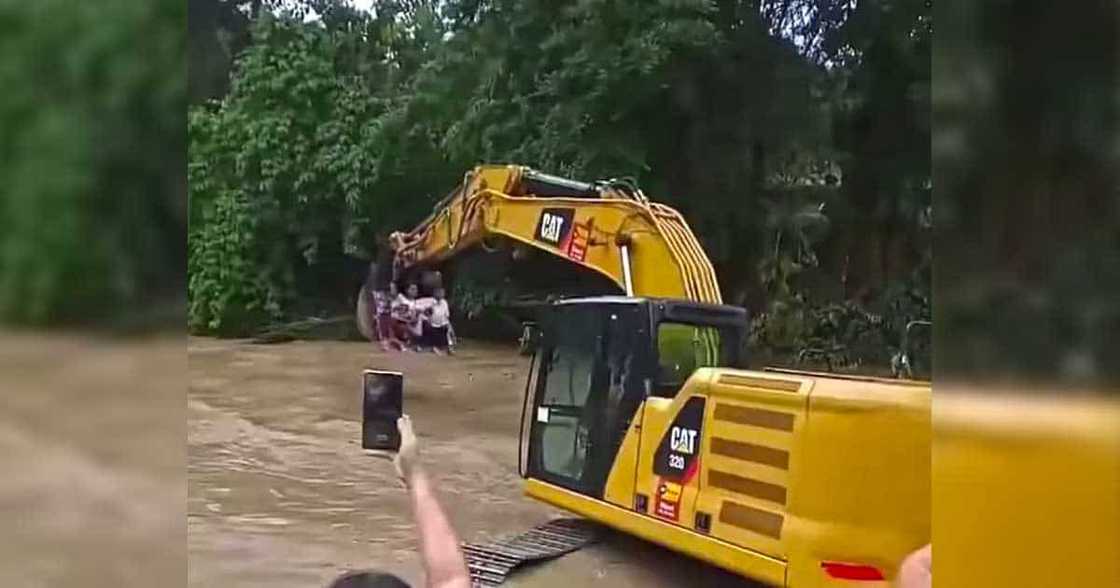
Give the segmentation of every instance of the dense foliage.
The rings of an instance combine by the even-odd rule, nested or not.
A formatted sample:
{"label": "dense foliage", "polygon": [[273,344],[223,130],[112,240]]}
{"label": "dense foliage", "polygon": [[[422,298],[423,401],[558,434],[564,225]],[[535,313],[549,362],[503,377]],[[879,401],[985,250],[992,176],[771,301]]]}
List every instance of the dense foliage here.
{"label": "dense foliage", "polygon": [[291,256],[299,255],[307,267],[365,243],[357,238],[371,215],[379,215],[393,204],[387,199],[366,198],[374,188],[371,171],[377,164],[376,134],[365,124],[383,110],[358,76],[336,71],[335,60],[343,40],[310,27],[288,26],[280,22],[262,21],[255,31],[256,41],[240,59],[239,74],[224,106],[213,111],[193,110],[188,117],[191,146],[188,170],[192,196],[189,277],[191,325],[208,329],[237,328],[281,315],[294,301],[299,276]]}
{"label": "dense foliage", "polygon": [[937,121],[932,154],[938,171],[937,328],[939,373],[950,378],[1009,377],[1034,381],[1069,380],[1081,392],[1103,382],[1115,392],[1120,371],[1115,348],[1120,326],[1120,147],[1120,27],[1114,2],[1092,2],[1071,10],[1069,5],[1038,0],[1023,0],[1010,12],[1003,3],[972,2],[945,9],[933,62],[938,80],[932,111]]}
{"label": "dense foliage", "polygon": [[158,299],[182,297],[185,259],[186,195],[183,166],[186,139],[182,116],[187,104],[185,72],[185,5],[174,0],[85,2],[0,0],[0,212],[0,321],[21,324],[93,323],[132,310]]}
{"label": "dense foliage", "polygon": [[[480,162],[515,162],[580,179],[633,176],[651,196],[681,208],[717,266],[726,300],[749,306],[759,317],[758,342],[791,352],[815,343],[829,304],[860,307],[843,321],[881,311],[900,315],[884,322],[892,326],[929,314],[929,10],[923,2],[544,0],[384,1],[367,14],[328,0],[268,3],[210,1],[210,14],[243,14],[249,28],[191,32],[237,55],[226,94],[215,100],[223,81],[192,82],[198,99],[190,114],[190,324],[195,330],[235,333],[296,313],[302,302],[338,282],[315,277],[346,256],[369,258],[378,233],[412,226],[471,167]],[[914,292],[921,304],[898,304],[899,292]],[[489,295],[463,296],[466,301],[493,300]]]}

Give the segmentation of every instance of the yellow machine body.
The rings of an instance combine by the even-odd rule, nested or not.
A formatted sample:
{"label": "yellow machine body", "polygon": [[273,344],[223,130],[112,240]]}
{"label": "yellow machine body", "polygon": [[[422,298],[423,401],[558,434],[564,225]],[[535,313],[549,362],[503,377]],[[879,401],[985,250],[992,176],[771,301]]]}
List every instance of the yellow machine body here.
{"label": "yellow machine body", "polygon": [[[930,388],[928,383],[798,372],[755,372],[724,368],[712,360],[720,340],[708,333],[697,337],[688,328],[660,340],[651,324],[643,336],[653,337],[654,346],[692,344],[707,357],[673,395],[644,394],[633,413],[618,424],[620,441],[601,450],[609,471],[598,490],[581,492],[528,472],[525,491],[531,497],[746,576],[783,587],[886,586],[905,555],[930,541]],[[642,193],[606,184],[578,187],[576,196],[534,189],[533,171],[518,165],[477,167],[416,229],[390,237],[398,267],[433,266],[476,246],[489,247],[502,241],[547,252],[604,275],[628,296],[689,301],[700,311],[717,308],[722,299],[713,267],[684,219],[674,209],[649,201]],[[680,484],[658,475],[659,445],[691,448],[697,458]],[[871,568],[887,580],[841,580],[825,572],[826,564]],[[702,425],[690,432],[674,425],[685,411]],[[548,422],[548,408],[536,414]],[[541,410],[538,390],[533,407]]]}
{"label": "yellow machine body", "polygon": [[[696,371],[676,398],[648,398],[628,430],[609,475],[604,502],[543,482],[529,479],[524,490],[530,496],[742,574],[780,586],[887,586],[886,582],[838,580],[828,577],[821,564],[832,562],[874,566],[889,580],[905,555],[930,541],[930,387],[924,383],[791,372],[752,372],[711,368]],[[656,440],[664,436],[675,415],[693,397],[706,398],[698,474],[682,489],[669,488],[679,504],[673,517],[659,515],[653,499],[663,488],[650,463]],[[710,516],[709,530],[697,531],[697,512]],[[647,495],[647,512],[635,512],[635,495]]]}
{"label": "yellow machine body", "polygon": [[1050,389],[1030,390],[952,385],[940,386],[934,403],[933,486],[936,586],[1009,588],[1063,586],[1120,587],[1120,398],[1077,390]]}

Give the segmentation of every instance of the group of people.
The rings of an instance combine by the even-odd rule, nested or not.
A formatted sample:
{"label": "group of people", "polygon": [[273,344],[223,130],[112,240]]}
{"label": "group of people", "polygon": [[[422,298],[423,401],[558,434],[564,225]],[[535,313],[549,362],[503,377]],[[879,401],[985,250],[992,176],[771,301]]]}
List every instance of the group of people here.
{"label": "group of people", "polygon": [[454,336],[450,318],[450,311],[443,287],[435,287],[430,296],[420,298],[418,284],[409,283],[402,293],[395,282],[390,282],[388,290],[378,290],[373,292],[375,320],[378,339],[383,350],[420,351],[430,350],[437,354],[452,353]]}

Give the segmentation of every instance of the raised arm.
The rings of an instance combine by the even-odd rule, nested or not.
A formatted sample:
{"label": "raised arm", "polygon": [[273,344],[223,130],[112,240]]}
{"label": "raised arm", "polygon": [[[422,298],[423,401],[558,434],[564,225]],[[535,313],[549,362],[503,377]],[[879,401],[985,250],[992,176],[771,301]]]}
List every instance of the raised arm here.
{"label": "raised arm", "polygon": [[413,513],[419,532],[421,555],[427,578],[427,585],[432,588],[470,588],[470,578],[465,559],[459,545],[459,540],[438,500],[432,483],[418,461],[418,446],[409,416],[404,415],[397,421],[401,437],[400,449],[394,460],[398,473],[408,488]]}

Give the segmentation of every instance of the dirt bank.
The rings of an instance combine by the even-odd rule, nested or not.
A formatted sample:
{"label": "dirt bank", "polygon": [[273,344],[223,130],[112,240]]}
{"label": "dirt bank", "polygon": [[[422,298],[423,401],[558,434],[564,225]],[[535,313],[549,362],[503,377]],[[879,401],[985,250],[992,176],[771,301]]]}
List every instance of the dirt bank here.
{"label": "dirt bank", "polygon": [[[406,496],[395,479],[390,463],[365,456],[357,443],[360,427],[360,372],[367,366],[394,369],[406,373],[406,410],[413,418],[422,441],[422,458],[435,478],[454,524],[466,541],[521,531],[561,513],[523,497],[516,469],[518,422],[527,362],[508,348],[468,343],[455,357],[375,352],[368,344],[318,341],[267,345],[194,338],[189,340],[189,414],[188,537],[191,586],[320,587],[344,569],[377,568],[391,570],[418,585],[422,578]],[[640,541],[615,535],[603,543],[515,576],[512,586],[623,586],[742,585],[726,574]]]}

